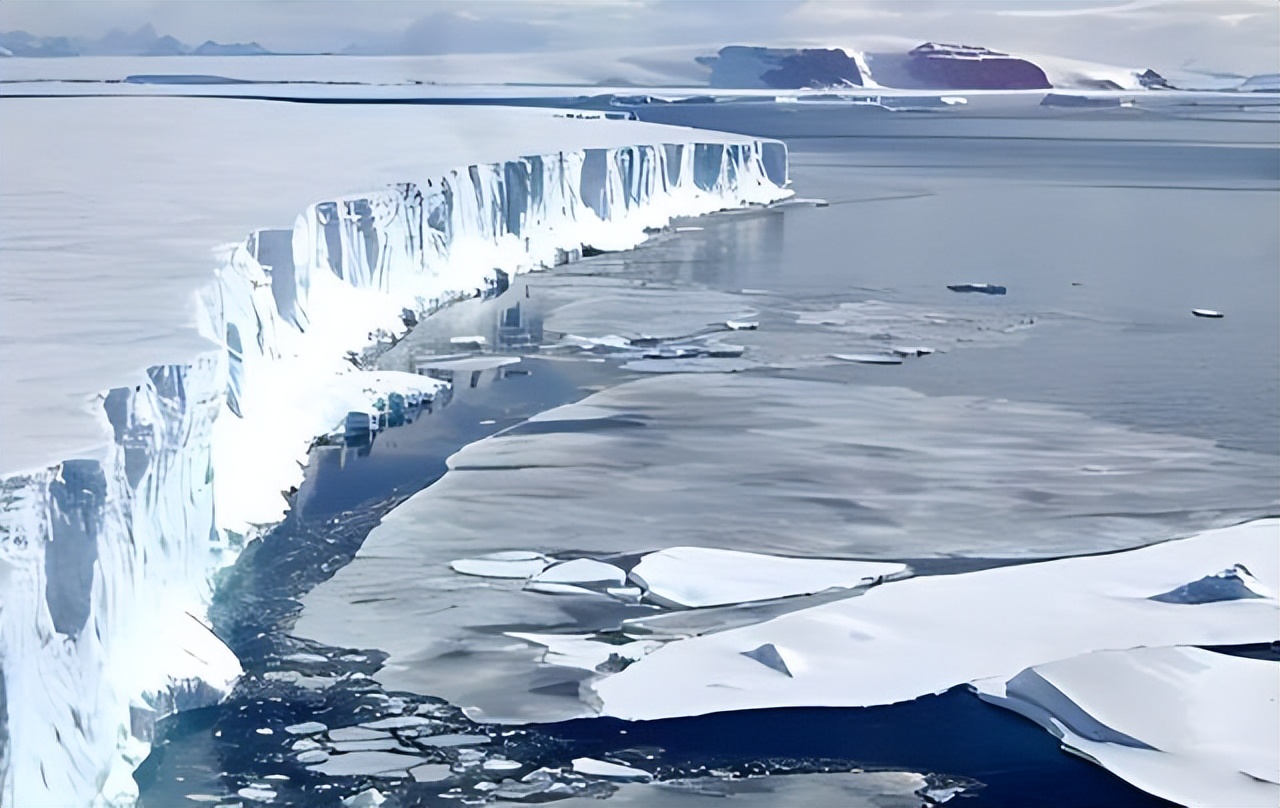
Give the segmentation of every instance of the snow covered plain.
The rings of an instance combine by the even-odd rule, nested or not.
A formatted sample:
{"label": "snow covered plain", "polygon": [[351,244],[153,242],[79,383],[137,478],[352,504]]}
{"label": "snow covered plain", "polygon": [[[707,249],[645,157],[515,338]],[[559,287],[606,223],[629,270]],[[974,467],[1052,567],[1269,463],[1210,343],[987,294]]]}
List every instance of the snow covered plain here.
{"label": "snow covered plain", "polygon": [[[360,111],[201,99],[4,99],[0,104],[6,128],[0,195],[0,251],[5,261],[3,372],[4,576],[3,632],[9,742],[2,788],[7,803],[26,805],[128,802],[136,787],[131,778],[156,719],[176,709],[217,701],[233,683],[238,664],[206,648],[212,635],[201,625],[214,571],[233,560],[243,541],[282,516],[287,503],[277,492],[297,484],[309,442],[393,390],[434,394],[440,384],[416,377],[356,374],[343,355],[405,331],[404,313],[419,317],[454,299],[476,295],[497,283],[494,268],[517,271],[555,262],[558,251],[631,246],[670,218],[785,197],[786,155],[781,143],[547,111],[488,109],[364,108]],[[185,612],[193,619],[177,636],[159,625]]]}

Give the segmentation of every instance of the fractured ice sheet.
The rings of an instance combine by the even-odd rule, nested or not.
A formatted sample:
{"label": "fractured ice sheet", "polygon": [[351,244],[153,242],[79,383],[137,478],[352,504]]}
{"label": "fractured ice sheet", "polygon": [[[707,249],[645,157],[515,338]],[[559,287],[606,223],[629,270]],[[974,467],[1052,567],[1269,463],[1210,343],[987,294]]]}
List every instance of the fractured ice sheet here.
{"label": "fractured ice sheet", "polygon": [[[908,772],[845,772],[837,773],[772,775],[735,779],[724,779],[711,776],[670,780],[653,783],[623,783],[605,804],[611,806],[643,808],[676,808],[706,806],[709,799],[721,798],[730,806],[773,808],[780,806],[839,806],[843,808],[920,808],[923,794],[930,793],[929,779],[920,774]],[[565,807],[585,808],[599,804],[597,799],[571,798],[556,803]]]}
{"label": "fractured ice sheet", "polygon": [[869,584],[908,572],[909,568],[902,564],[796,558],[702,547],[674,547],[645,555],[631,571],[630,576],[645,587],[649,598],[664,604],[694,608],[772,599],[819,592],[831,588],[846,588]]}
{"label": "fractured ice sheet", "polygon": [[1171,801],[1187,805],[1268,808],[1280,803],[1280,722],[1276,722],[1276,706],[1280,701],[1280,665],[1272,661],[1250,659],[1187,647],[1157,647],[1098,652],[1034,666],[1011,678],[978,681],[973,687],[984,699],[1030,717],[1062,740],[1063,747],[1095,762],[1139,788]]}
{"label": "fractured ice sheet", "polygon": [[[1280,574],[1280,521],[1271,518],[1121,553],[1041,562],[954,575],[918,577],[873,588],[863,596],[804,609],[759,624],[669,643],[614,674],[590,684],[603,715],[642,720],[732,710],[800,706],[869,706],[904,701],[978,679],[1012,675],[1033,665],[1105,649],[1178,644],[1219,645],[1275,641],[1280,633],[1280,606],[1274,598],[1231,600],[1189,606],[1149,600],[1205,566],[1225,567],[1242,562],[1273,592]],[[781,676],[747,655],[768,643],[783,651],[789,676]]]}

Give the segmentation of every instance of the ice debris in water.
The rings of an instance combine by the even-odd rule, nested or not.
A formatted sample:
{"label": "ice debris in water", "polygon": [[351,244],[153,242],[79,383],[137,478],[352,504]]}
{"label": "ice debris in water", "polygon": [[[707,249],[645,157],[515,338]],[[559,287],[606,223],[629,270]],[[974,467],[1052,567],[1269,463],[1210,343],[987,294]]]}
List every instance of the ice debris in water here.
{"label": "ice debris in water", "polygon": [[556,564],[540,572],[531,579],[530,585],[549,583],[554,584],[574,584],[586,586],[622,586],[626,581],[626,573],[617,567],[594,559],[580,558]]}
{"label": "ice debris in water", "polygon": [[649,772],[628,766],[604,761],[588,757],[582,757],[572,760],[573,770],[580,774],[608,779],[628,781],[647,781],[652,780],[652,776]]}
{"label": "ice debris in water", "polygon": [[248,786],[238,790],[237,794],[243,798],[264,802],[269,802],[275,799],[276,795],[275,791],[269,788],[256,786]]}
{"label": "ice debris in water", "polygon": [[425,745],[437,747],[451,747],[485,744],[491,743],[491,739],[488,735],[470,734],[446,734],[420,739],[419,742]]}
{"label": "ice debris in water", "polygon": [[1202,318],[1220,319],[1224,317],[1223,313],[1215,310],[1203,309],[1193,309],[1192,312],[1194,316]]}
{"label": "ice debris in water", "polygon": [[856,561],[829,559],[797,558],[704,547],[674,547],[645,555],[630,573],[631,579],[647,589],[647,598],[661,604],[689,608],[725,605],[811,594],[834,588],[853,588],[907,575],[911,568],[901,563]]}
{"label": "ice debris in water", "polygon": [[348,808],[376,808],[386,802],[386,797],[375,788],[370,788],[342,800],[342,805]]}
{"label": "ice debris in water", "polygon": [[904,362],[901,356],[886,354],[831,354],[832,357],[842,361],[865,364],[890,365],[900,365]]}
{"label": "ice debris in water", "polygon": [[308,770],[331,776],[378,775],[386,775],[393,772],[406,772],[413,767],[428,762],[427,758],[387,751],[367,751],[365,752],[353,752],[336,756],[318,764],[307,766]]}
{"label": "ice debris in water", "polygon": [[333,741],[359,741],[384,739],[389,737],[387,732],[379,730],[367,729],[363,727],[344,727],[331,730],[328,737]]}
{"label": "ice debris in water", "polygon": [[757,330],[759,327],[759,323],[754,321],[742,321],[728,320],[723,324],[731,330],[737,331],[750,330]]}
{"label": "ice debris in water", "polygon": [[548,566],[551,561],[541,554],[524,551],[503,551],[471,558],[455,560],[450,563],[450,569],[461,574],[483,577],[511,579],[525,579],[537,574]]}
{"label": "ice debris in water", "polygon": [[452,774],[451,767],[446,764],[424,764],[408,770],[410,774],[416,782],[438,782],[449,778]]}
{"label": "ice debris in water", "polygon": [[1166,592],[1150,597],[1150,600],[1165,603],[1194,605],[1224,601],[1255,598],[1268,598],[1272,595],[1241,563],[1229,568]]}

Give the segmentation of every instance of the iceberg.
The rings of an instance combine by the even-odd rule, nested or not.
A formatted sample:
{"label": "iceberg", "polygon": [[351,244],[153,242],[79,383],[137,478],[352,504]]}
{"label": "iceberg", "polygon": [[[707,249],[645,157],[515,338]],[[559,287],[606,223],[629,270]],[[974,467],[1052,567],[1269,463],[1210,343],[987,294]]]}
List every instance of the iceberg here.
{"label": "iceberg", "polygon": [[796,558],[703,547],[674,547],[645,555],[630,573],[631,579],[646,588],[646,598],[663,605],[685,608],[700,608],[812,594],[829,589],[839,589],[870,585],[909,574],[909,566],[895,563]]}
{"label": "iceberg", "polygon": [[[203,625],[215,574],[283,515],[312,441],[389,396],[429,396],[444,385],[417,375],[360,372],[361,356],[397,340],[412,322],[451,302],[497,287],[501,274],[553,264],[557,254],[589,244],[610,250],[632,246],[672,219],[787,197],[786,148],[781,142],[544,110],[364,106],[356,116],[338,106],[185,98],[2,99],[7,122],[0,209],[0,249],[6,257],[6,285],[24,295],[21,307],[5,301],[6,340],[0,356],[6,379],[0,409],[5,452],[0,470],[0,647],[7,705],[7,739],[0,757],[0,798],[12,805],[130,804],[137,794],[131,771],[145,758],[155,719],[177,710],[217,703],[240,673],[234,657]],[[88,260],[66,254],[69,222]],[[65,132],[59,151],[45,148],[49,131]],[[295,215],[292,229],[270,226]],[[48,192],[50,176],[67,180]]]}
{"label": "iceberg", "polygon": [[1275,662],[1237,657],[1192,647],[1153,647],[1098,652],[1039,665],[1006,679],[976,681],[972,688],[985,700],[1027,716],[1061,739],[1064,749],[1100,765],[1143,790],[1178,804],[1212,806],[1272,806],[1280,802],[1280,726],[1275,719],[1275,706],[1280,699],[1280,680]]}
{"label": "iceberg", "polygon": [[[1142,646],[1246,644],[1276,640],[1280,604],[1272,597],[1241,598],[1188,605],[1151,599],[1187,579],[1189,571],[1243,564],[1272,592],[1280,578],[1279,519],[1265,519],[1126,552],[1031,563],[952,575],[917,577],[872,588],[862,595],[795,611],[762,623],[675,641],[644,655],[616,674],[590,682],[587,698],[600,706],[600,714],[630,720],[647,720],[733,710],[801,706],[873,706],[906,701],[980,679],[1011,676],[1036,665],[1098,651]],[[1239,696],[1255,702],[1266,695],[1252,690]],[[783,660],[787,675],[779,675],[777,660]]]}

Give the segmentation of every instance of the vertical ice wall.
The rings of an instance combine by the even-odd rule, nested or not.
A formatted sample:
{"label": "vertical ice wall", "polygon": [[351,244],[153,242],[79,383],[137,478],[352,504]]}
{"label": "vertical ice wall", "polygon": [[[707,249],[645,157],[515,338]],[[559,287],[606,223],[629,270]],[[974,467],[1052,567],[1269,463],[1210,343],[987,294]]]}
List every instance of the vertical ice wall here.
{"label": "vertical ice wall", "polygon": [[67,460],[45,471],[0,480],[0,798],[5,806],[123,805],[136,799],[132,771],[147,755],[157,719],[182,709],[215,703],[231,692],[240,664],[204,623],[215,571],[233,561],[242,545],[281,519],[287,506],[281,492],[299,483],[310,442],[384,391],[347,358],[448,302],[490,289],[500,273],[547,265],[587,244],[603,250],[629,248],[675,216],[689,216],[786,197],[787,151],[779,142],[744,139],[738,142],[666,143],[559,152],[470,167],[370,194],[315,203],[301,214],[292,230],[262,230],[224,252],[221,267],[198,301],[201,332],[219,347],[180,365],[154,367],[140,380],[102,395],[100,417],[110,442],[98,457]]}

